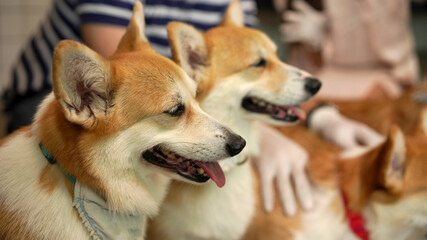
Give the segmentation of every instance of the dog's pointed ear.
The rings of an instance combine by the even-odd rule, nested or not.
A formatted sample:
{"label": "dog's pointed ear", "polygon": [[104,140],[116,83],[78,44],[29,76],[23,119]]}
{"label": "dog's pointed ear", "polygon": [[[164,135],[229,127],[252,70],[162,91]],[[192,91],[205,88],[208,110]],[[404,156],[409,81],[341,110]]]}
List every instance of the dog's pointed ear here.
{"label": "dog's pointed ear", "polygon": [[104,118],[111,106],[112,98],[112,91],[111,74],[109,63],[94,51],[90,49],[82,44],[69,40],[64,40],[59,43],[54,52],[53,57],[53,71],[52,73],[54,94],[67,120],[80,125],[87,129],[91,129],[95,127],[100,119]]}
{"label": "dog's pointed ear", "polygon": [[382,162],[379,177],[379,183],[389,191],[392,193],[397,194],[401,192],[403,185],[404,176],[406,161],[406,145],[404,136],[401,130],[398,126],[394,125],[390,130],[388,138],[385,146],[382,153]]}
{"label": "dog's pointed ear", "polygon": [[138,50],[143,47],[144,43],[149,43],[145,35],[145,26],[144,11],[141,2],[136,1],[134,5],[132,17],[131,18],[125,34],[122,38],[119,44],[118,48],[116,52],[126,52]]}
{"label": "dog's pointed ear", "polygon": [[202,80],[206,78],[208,62],[208,52],[203,34],[193,27],[187,24],[178,22],[172,22],[167,25],[167,29],[171,48],[174,61],[183,68],[188,75],[196,81],[196,84],[199,84]]}
{"label": "dog's pointed ear", "polygon": [[244,26],[244,12],[240,3],[239,0],[233,0],[229,5],[227,8],[221,23],[220,25],[224,26],[231,25],[242,27]]}
{"label": "dog's pointed ear", "polygon": [[418,135],[422,135],[427,136],[427,107],[423,107],[423,108],[420,113],[418,121],[418,125],[416,130],[416,134]]}

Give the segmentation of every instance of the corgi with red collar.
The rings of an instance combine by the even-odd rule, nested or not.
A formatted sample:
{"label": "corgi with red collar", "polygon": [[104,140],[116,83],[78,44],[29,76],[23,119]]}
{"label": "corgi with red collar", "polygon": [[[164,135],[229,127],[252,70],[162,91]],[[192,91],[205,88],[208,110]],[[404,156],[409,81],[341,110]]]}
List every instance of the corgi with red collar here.
{"label": "corgi with red collar", "polygon": [[378,240],[394,239],[399,240],[418,240],[425,239],[427,234],[427,207],[425,203],[427,199],[427,111],[423,109],[416,135],[405,135],[400,128],[395,125],[391,128],[387,141],[378,147],[360,154],[348,153],[343,155],[344,159],[339,162],[342,190],[348,201],[349,209],[355,212],[360,212],[364,218],[369,235],[369,239]]}
{"label": "corgi with red collar", "polygon": [[137,2],[127,31],[114,55],[106,60],[84,45],[71,41],[63,41],[55,49],[53,59],[53,92],[40,105],[33,124],[18,131],[0,141],[0,239],[143,239],[147,218],[156,215],[167,190],[171,178],[198,183],[211,179],[221,188],[225,182],[224,175],[217,161],[238,154],[246,144],[243,139],[202,111],[194,97],[196,92],[196,83],[174,62],[158,54],[150,47],[144,34],[144,19],[142,5]]}
{"label": "corgi with red collar", "polygon": [[[312,190],[314,194],[315,204],[313,209],[307,212],[301,211],[294,217],[285,217],[277,204],[272,213],[266,214],[258,203],[255,215],[243,239],[254,240],[269,239],[273,240],[286,239],[302,239],[355,240],[360,239],[383,240],[389,239],[404,240],[418,240],[425,239],[427,232],[425,227],[427,223],[427,210],[425,204],[427,200],[427,161],[427,110],[423,109],[418,119],[415,133],[405,134],[396,125],[392,126],[385,141],[376,147],[354,149],[343,152],[337,147],[323,140],[304,126],[296,126],[292,128],[282,128],[281,131],[306,149],[310,155],[307,171],[312,181]],[[350,227],[349,216],[357,218],[359,223],[355,229]],[[255,181],[256,190],[258,188],[257,180]],[[409,116],[400,116],[407,120]]]}

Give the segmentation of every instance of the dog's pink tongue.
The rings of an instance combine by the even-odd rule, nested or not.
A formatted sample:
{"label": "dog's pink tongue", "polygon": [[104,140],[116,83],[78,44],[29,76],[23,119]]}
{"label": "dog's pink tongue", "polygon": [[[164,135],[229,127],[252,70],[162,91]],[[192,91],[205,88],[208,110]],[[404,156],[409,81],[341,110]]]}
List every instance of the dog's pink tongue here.
{"label": "dog's pink tongue", "polygon": [[222,188],[225,184],[225,178],[224,173],[220,166],[217,162],[203,162],[197,161],[196,164],[197,166],[201,167],[212,180],[216,183],[218,187]]}

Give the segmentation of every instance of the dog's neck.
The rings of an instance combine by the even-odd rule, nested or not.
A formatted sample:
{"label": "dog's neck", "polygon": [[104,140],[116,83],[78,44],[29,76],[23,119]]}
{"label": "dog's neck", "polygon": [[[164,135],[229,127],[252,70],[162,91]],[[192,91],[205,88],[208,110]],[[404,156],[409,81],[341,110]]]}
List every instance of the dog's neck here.
{"label": "dog's neck", "polygon": [[67,121],[61,111],[60,107],[55,100],[52,93],[50,96],[43,101],[38,112],[37,111],[36,120],[33,129],[33,133],[44,147],[54,156],[56,160],[64,169],[68,173],[76,178],[81,182],[96,190],[102,194],[106,193],[105,192],[102,186],[98,184],[100,180],[80,170],[84,163],[84,159],[81,155],[76,144],[78,141],[78,136],[84,131],[81,127]]}

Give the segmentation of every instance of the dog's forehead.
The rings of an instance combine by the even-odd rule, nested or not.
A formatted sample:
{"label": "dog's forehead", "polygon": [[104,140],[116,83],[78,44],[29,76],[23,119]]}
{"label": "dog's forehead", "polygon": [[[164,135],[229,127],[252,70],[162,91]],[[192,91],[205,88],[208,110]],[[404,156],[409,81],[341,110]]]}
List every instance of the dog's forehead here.
{"label": "dog's forehead", "polygon": [[218,27],[212,29],[205,34],[206,38],[208,41],[208,47],[218,49],[226,48],[230,51],[243,51],[241,50],[257,51],[276,52],[277,48],[275,44],[268,36],[261,32],[257,30],[245,27]]}
{"label": "dog's forehead", "polygon": [[174,105],[186,100],[192,93],[192,89],[195,88],[194,84],[179,66],[168,59],[160,56],[140,54],[130,54],[122,58],[116,57],[110,61],[113,69],[112,73],[113,87],[115,93],[114,104],[118,110],[122,112],[121,116],[126,116],[127,119],[121,120],[125,122],[133,123],[145,117],[158,114],[163,112]]}
{"label": "dog's forehead", "polygon": [[153,84],[159,87],[163,85],[166,87],[176,87],[176,85],[185,85],[191,92],[195,91],[196,86],[193,80],[188,77],[184,70],[171,60],[153,52],[133,52],[124,54],[121,56],[113,58],[112,61],[117,71],[120,72],[121,78],[117,81],[135,81],[145,85]]}
{"label": "dog's forehead", "polygon": [[246,68],[261,58],[265,58],[267,59],[271,56],[276,56],[276,45],[264,34],[259,31],[253,29],[241,27],[218,27],[206,32],[205,37],[209,51],[210,59],[211,63],[215,69],[216,73],[226,75]]}
{"label": "dog's forehead", "polygon": [[[153,54],[150,52],[139,51],[137,52],[133,52],[125,53],[110,59],[111,63],[119,70],[125,70],[121,74],[128,77],[132,77],[132,75],[144,73],[148,72],[150,74],[143,74],[146,75],[151,75],[151,79],[156,79],[160,80],[163,78],[171,80],[182,78],[182,73],[179,67],[173,62],[169,59],[158,54]],[[140,76],[133,76],[138,78],[142,76]]]}

